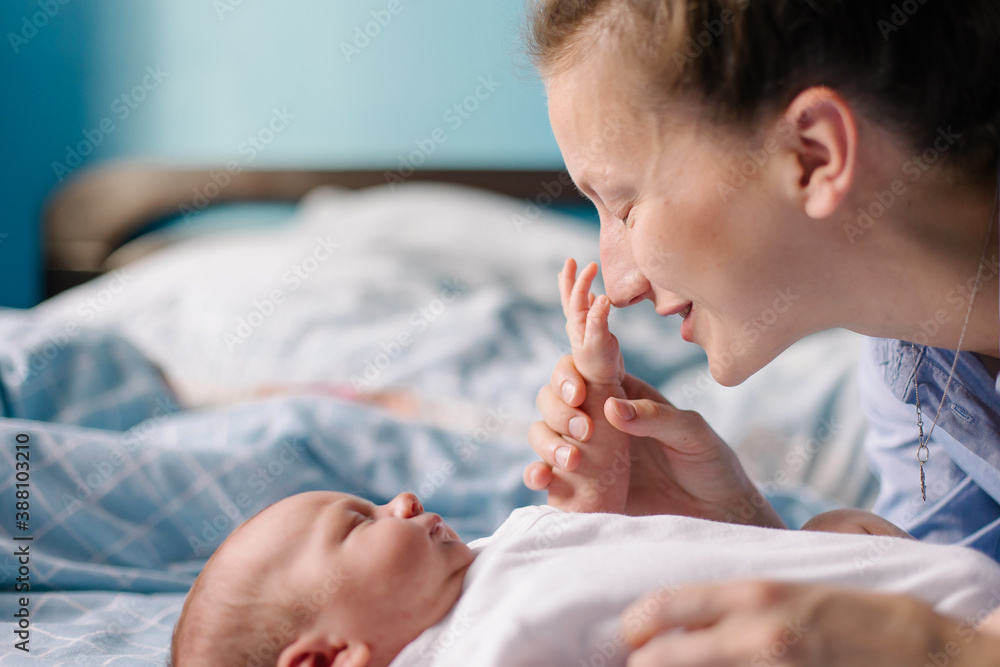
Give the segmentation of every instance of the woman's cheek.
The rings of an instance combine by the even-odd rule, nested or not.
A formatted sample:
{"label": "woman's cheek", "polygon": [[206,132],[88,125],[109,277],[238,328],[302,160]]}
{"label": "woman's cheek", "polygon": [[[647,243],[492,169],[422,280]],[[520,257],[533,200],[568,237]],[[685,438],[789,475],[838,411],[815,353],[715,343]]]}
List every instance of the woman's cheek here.
{"label": "woman's cheek", "polygon": [[657,287],[670,291],[674,291],[676,281],[682,270],[680,254],[668,245],[662,235],[636,227],[630,232],[630,243],[637,267],[650,283]]}

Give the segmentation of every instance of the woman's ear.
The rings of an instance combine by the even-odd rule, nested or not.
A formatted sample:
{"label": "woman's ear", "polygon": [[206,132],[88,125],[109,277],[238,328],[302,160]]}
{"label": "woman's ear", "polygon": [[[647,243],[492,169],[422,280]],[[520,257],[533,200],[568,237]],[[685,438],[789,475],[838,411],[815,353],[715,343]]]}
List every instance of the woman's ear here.
{"label": "woman's ear", "polygon": [[850,190],[854,179],[857,159],[858,133],[856,118],[849,104],[836,91],[823,87],[814,87],[802,91],[787,107],[784,120],[792,129],[789,148],[797,157],[797,175],[797,184],[792,184],[802,201],[805,213],[813,219],[825,218],[833,214]]}
{"label": "woman's ear", "polygon": [[328,638],[315,635],[311,636],[300,636],[290,644],[284,648],[278,657],[277,667],[365,667],[370,663],[371,655],[369,647],[361,642],[347,641],[332,641]]}

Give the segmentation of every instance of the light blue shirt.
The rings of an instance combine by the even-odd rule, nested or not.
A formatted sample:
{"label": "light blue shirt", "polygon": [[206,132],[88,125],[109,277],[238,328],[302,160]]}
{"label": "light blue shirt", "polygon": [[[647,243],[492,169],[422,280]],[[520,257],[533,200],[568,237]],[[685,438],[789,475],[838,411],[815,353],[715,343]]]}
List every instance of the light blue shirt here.
{"label": "light blue shirt", "polygon": [[[915,405],[913,355],[908,341],[869,338],[860,366],[861,399],[870,424],[865,446],[874,472],[880,479],[880,493],[873,510],[923,541],[964,545],[976,549],[1000,562],[1000,385],[972,352],[960,352],[950,389],[931,437],[929,459],[925,465],[927,502],[921,500],[917,455],[918,433]],[[925,434],[931,429],[956,352],[917,345],[917,373]]]}

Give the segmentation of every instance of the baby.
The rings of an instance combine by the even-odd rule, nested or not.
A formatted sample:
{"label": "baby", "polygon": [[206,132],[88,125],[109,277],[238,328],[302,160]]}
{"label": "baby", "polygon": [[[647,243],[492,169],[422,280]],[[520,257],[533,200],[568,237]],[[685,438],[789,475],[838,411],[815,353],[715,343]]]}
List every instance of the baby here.
{"label": "baby", "polygon": [[[413,493],[403,493],[381,506],[348,494],[323,491],[302,493],[277,502],[243,523],[212,555],[188,595],[174,633],[172,655],[176,667],[225,664],[299,666],[384,667],[398,659],[419,663],[436,650],[423,633],[454,614],[459,599],[486,600],[497,617],[491,628],[532,606],[536,583],[522,589],[526,598],[509,611],[495,604],[497,596],[513,599],[526,571],[567,582],[629,575],[626,567],[612,574],[597,553],[602,549],[623,555],[631,545],[630,567],[639,567],[644,558],[652,558],[648,566],[661,573],[665,563],[686,577],[704,577],[705,521],[683,517],[621,518],[609,525],[609,514],[625,514],[630,472],[629,437],[613,428],[603,414],[614,407],[608,398],[626,398],[621,383],[626,373],[617,341],[608,328],[609,300],[589,294],[598,267],[591,263],[577,277],[575,261],[568,260],[558,280],[574,362],[587,383],[587,399],[582,407],[594,420],[594,433],[587,443],[577,443],[582,458],[573,472],[555,471],[546,506],[517,509],[494,535],[466,546],[437,514],[427,513]],[[606,620],[663,579],[650,580],[634,577],[612,583],[612,593],[599,594],[604,607],[592,605],[590,591],[570,586],[580,597],[570,609],[586,608]],[[829,515],[814,526],[820,530],[906,535],[880,519],[866,514],[862,517]],[[720,539],[750,544],[763,532],[771,544],[774,533],[796,533],[716,524]],[[529,646],[539,660],[546,649],[514,633],[513,646]],[[773,554],[762,558],[760,576],[783,565]],[[552,660],[568,658],[567,643],[555,636]],[[656,554],[668,538],[673,541],[671,560]],[[503,557],[505,548],[519,553],[512,571]],[[562,579],[562,573],[585,567],[570,579]],[[687,566],[682,555],[686,547],[693,557]],[[755,561],[740,553],[741,567]],[[467,577],[475,564],[481,567],[476,577]],[[795,550],[779,546],[779,552],[790,556]]]}

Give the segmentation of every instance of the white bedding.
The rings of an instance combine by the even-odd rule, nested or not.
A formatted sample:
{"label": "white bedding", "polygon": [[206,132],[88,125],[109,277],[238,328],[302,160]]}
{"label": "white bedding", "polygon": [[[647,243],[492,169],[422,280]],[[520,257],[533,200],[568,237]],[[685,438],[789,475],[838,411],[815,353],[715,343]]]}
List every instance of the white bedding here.
{"label": "white bedding", "polygon": [[[495,534],[469,544],[478,555],[468,571],[460,599],[445,618],[425,631],[399,654],[390,667],[436,667],[623,666],[630,651],[622,633],[621,613],[632,601],[659,588],[667,589],[660,599],[669,601],[670,590],[687,583],[751,578],[822,583],[890,593],[908,593],[959,619],[967,629],[976,626],[1000,601],[1000,566],[976,551],[895,538],[780,530],[730,525],[683,517],[630,517],[608,514],[568,514],[546,505],[517,508]],[[790,626],[792,642],[805,633]],[[770,664],[771,656],[761,655],[759,664]]]}
{"label": "white bedding", "polygon": [[[239,497],[251,472],[277,455],[286,439],[305,445],[310,453],[253,499],[248,514],[294,491],[337,487],[385,500],[406,488],[430,497],[425,504],[469,538],[490,533],[516,505],[539,501],[520,484],[521,470],[533,457],[526,441],[527,425],[537,417],[533,398],[567,348],[555,277],[567,254],[583,262],[597,258],[597,229],[546,210],[524,227],[525,202],[460,187],[408,184],[355,192],[321,189],[309,195],[283,229],[233,229],[199,235],[65,293],[21,315],[8,314],[0,354],[14,366],[0,369],[18,383],[18,366],[32,357],[51,373],[65,366],[107,388],[97,393],[80,383],[42,387],[49,391],[73,388],[85,406],[69,406],[78,426],[9,420],[7,430],[32,428],[41,462],[31,479],[57,496],[106,462],[122,439],[121,405],[89,405],[113,394],[130,405],[138,402],[135,391],[117,392],[107,363],[98,360],[121,346],[102,343],[104,332],[122,336],[161,368],[187,410],[170,415],[129,412],[142,430],[141,464],[121,469],[106,491],[69,516],[53,518],[53,530],[68,521],[83,528],[65,535],[92,535],[94,522],[127,517],[115,526],[136,538],[130,549],[149,542],[172,546],[141,552],[150,562],[138,588],[111,584],[119,568],[73,559],[80,549],[51,537],[35,544],[74,567],[45,568],[47,593],[37,593],[33,614],[41,664],[161,664],[183,595],[205,553],[189,553],[176,531],[200,532],[203,520],[218,519],[221,502]],[[611,313],[629,370],[653,384],[682,406],[698,408],[736,450],[792,524],[829,502],[864,505],[875,488],[859,448],[864,426],[854,389],[858,337],[839,330],[804,339],[740,388],[724,389],[708,379],[701,350],[679,339],[679,318],[659,318],[645,305]],[[383,366],[362,389],[400,391],[415,401],[417,414],[407,421],[354,401],[311,395],[252,398],[263,392],[322,394],[349,391],[371,362]],[[153,527],[129,517],[147,512],[148,498],[175,498],[148,511],[173,519]],[[468,465],[455,457],[455,447],[471,442],[481,449]],[[0,663],[22,664],[20,654],[9,645],[0,649]],[[126,370],[146,366],[142,355],[130,355]],[[0,562],[0,584],[11,581],[9,564]],[[101,406],[101,420],[80,421]],[[248,337],[238,335],[241,319],[251,327]],[[6,612],[12,593],[0,597],[0,611]],[[458,466],[452,477],[441,474],[450,462]],[[0,474],[0,489],[13,480]],[[392,347],[406,333],[408,344]],[[11,543],[0,526],[0,542]]]}
{"label": "white bedding", "polygon": [[[568,351],[554,277],[568,255],[582,263],[598,259],[598,229],[545,209],[527,225],[523,201],[458,186],[413,183],[358,191],[319,188],[306,197],[287,227],[225,231],[194,237],[44,303],[36,309],[43,319],[120,333],[159,365],[186,407],[228,404],[277,387],[311,384],[370,391],[403,389],[416,397],[422,420],[469,433],[481,426],[492,408],[508,416],[503,433],[522,436],[537,415],[533,398],[560,356]],[[679,337],[679,317],[659,318],[647,303],[612,313],[611,325],[622,344],[627,369],[655,385],[681,407],[697,409],[741,455],[755,478],[769,489],[816,495],[842,505],[870,506],[877,488],[860,448],[865,426],[854,385],[861,337],[839,329],[807,337],[739,388],[723,388],[710,379],[702,350]]]}

